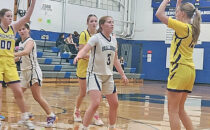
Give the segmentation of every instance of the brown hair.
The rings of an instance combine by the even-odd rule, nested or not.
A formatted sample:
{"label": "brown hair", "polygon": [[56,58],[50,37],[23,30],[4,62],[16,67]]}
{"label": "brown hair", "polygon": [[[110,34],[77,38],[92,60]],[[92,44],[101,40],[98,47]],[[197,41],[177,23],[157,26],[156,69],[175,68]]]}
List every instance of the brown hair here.
{"label": "brown hair", "polygon": [[197,10],[194,5],[188,2],[186,3],[181,4],[180,9],[180,10],[185,12],[188,18],[193,19],[192,26],[192,36],[193,40],[192,40],[194,44],[196,44],[198,40],[200,33],[200,28],[201,16],[199,10],[198,12],[198,8]]}
{"label": "brown hair", "polygon": [[101,25],[105,23],[108,17],[109,18],[113,18],[110,16],[104,16],[100,18],[99,23],[99,29],[97,31],[98,33],[102,31]]}
{"label": "brown hair", "polygon": [[11,10],[4,8],[5,9],[1,9],[0,12],[0,24],[1,22],[1,18],[4,17],[4,16],[7,11],[11,11]]}
{"label": "brown hair", "polygon": [[90,14],[89,16],[88,14],[87,21],[87,25],[91,17],[96,17],[96,18],[98,17],[94,14]]}
{"label": "brown hair", "polygon": [[29,23],[25,23],[24,26],[29,30],[30,30],[30,26]]}

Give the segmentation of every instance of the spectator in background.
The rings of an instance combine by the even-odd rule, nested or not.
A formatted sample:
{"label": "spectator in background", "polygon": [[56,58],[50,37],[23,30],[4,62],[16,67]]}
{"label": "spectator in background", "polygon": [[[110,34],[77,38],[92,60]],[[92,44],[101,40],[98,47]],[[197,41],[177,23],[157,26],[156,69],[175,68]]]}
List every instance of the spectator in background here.
{"label": "spectator in background", "polygon": [[[21,37],[19,37],[15,42],[15,52],[17,52],[19,48],[19,44],[21,41]],[[19,70],[20,72],[20,61],[17,61],[16,64],[18,72]]]}
{"label": "spectator in background", "polygon": [[64,40],[64,33],[61,33],[58,38],[56,42],[56,48],[57,46],[60,50],[60,52],[61,54],[65,52],[70,52],[69,48],[66,44]]}
{"label": "spectator in background", "polygon": [[69,48],[70,52],[73,54],[77,54],[77,48],[76,43],[74,43],[72,36],[71,32],[65,40],[65,42]]}
{"label": "spectator in background", "polygon": [[79,45],[79,38],[80,36],[77,31],[74,31],[73,37],[73,41],[76,43],[77,49]]}
{"label": "spectator in background", "polygon": [[15,41],[15,45],[16,47],[20,45],[19,44],[21,41],[21,37],[20,37]]}

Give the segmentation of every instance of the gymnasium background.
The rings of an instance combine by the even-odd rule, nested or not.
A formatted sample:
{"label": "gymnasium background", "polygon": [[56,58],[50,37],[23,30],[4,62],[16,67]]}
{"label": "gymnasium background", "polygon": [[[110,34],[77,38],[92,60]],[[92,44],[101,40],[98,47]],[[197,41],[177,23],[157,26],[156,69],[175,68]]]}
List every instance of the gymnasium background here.
{"label": "gymnasium background", "polygon": [[[45,35],[47,35],[49,41],[55,41],[57,38],[60,32],[71,33],[75,31],[80,32],[87,28],[86,25],[86,19],[89,14],[96,14],[99,18],[105,15],[109,15],[113,17],[115,21],[115,33],[117,34],[119,46],[119,55],[124,57],[128,67],[136,68],[136,73],[144,74],[144,79],[153,80],[160,80],[167,81],[168,70],[167,65],[167,52],[170,45],[165,42],[171,32],[167,30],[167,27],[159,22],[154,15],[157,8],[162,0],[37,0],[36,6],[33,14],[31,20],[32,37],[36,40],[43,40]],[[210,83],[210,0],[182,0],[194,3],[201,11],[203,21],[201,25],[200,43],[195,47],[194,60],[196,64],[196,83]],[[0,0],[0,9],[7,8],[14,10],[14,0]],[[171,0],[171,4],[169,5],[167,14],[173,16],[174,8],[176,0]],[[19,10],[24,12],[27,8],[26,0],[19,0]]]}

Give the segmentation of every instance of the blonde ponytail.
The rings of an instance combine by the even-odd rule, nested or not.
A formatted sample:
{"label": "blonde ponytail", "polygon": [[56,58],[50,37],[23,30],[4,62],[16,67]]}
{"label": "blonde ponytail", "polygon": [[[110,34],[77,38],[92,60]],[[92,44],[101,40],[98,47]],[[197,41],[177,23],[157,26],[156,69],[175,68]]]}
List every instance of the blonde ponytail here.
{"label": "blonde ponytail", "polygon": [[196,9],[195,8],[195,13],[193,18],[192,29],[192,33],[193,43],[195,43],[196,44],[198,40],[200,33],[200,29],[201,17],[200,12]]}

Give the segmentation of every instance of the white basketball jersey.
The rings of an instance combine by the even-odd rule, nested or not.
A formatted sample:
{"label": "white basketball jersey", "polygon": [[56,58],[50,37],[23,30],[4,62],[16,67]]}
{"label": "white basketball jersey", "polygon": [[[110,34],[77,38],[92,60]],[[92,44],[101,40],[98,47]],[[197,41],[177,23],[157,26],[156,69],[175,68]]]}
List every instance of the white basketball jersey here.
{"label": "white basketball jersey", "polygon": [[34,46],[32,50],[29,55],[22,56],[21,59],[21,65],[20,63],[21,70],[29,70],[36,69],[41,70],[38,63],[37,58],[37,52],[36,45],[35,41],[31,38],[30,37],[28,38],[24,41],[19,43],[19,50],[17,51],[23,51],[28,41],[32,41],[34,42]]}
{"label": "white basketball jersey", "polygon": [[88,42],[89,45],[92,46],[91,52],[89,60],[88,68],[88,72],[94,73],[100,75],[113,75],[113,67],[115,55],[115,53],[117,50],[117,40],[113,36],[109,36],[111,37],[111,40],[109,40],[101,33],[97,33],[90,38]]}

